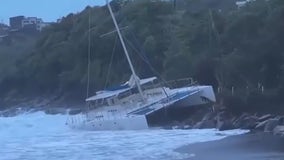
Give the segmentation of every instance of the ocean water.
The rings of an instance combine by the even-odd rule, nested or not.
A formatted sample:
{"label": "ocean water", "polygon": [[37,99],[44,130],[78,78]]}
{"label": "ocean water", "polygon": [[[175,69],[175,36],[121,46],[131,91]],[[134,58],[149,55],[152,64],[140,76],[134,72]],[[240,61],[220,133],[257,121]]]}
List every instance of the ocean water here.
{"label": "ocean water", "polygon": [[236,130],[221,132],[213,129],[205,130],[163,130],[157,129],[153,130],[133,131],[108,131],[98,132],[92,131],[72,130],[65,125],[66,115],[47,115],[42,112],[24,114],[14,117],[7,117],[9,118],[0,117],[0,160],[113,160],[154,160],[158,159],[171,160],[188,158],[193,155],[179,153],[174,151],[177,148],[192,143],[209,141],[221,139],[228,136],[245,133],[247,131]]}

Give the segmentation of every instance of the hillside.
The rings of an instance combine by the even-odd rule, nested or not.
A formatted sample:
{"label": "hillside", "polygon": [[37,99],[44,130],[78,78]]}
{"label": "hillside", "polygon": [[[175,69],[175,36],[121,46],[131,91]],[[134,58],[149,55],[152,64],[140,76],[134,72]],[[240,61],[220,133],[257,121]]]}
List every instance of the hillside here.
{"label": "hillside", "polygon": [[9,76],[12,76],[18,69],[15,65],[18,60],[26,58],[24,57],[28,55],[29,55],[31,50],[33,50],[35,44],[38,37],[38,35],[36,34],[32,34],[21,32],[15,32],[13,33],[11,32],[6,40],[0,43],[0,83],[4,79]]}
{"label": "hillside", "polygon": [[[202,84],[210,84],[220,91],[221,97],[227,97],[225,103],[237,101],[236,105],[249,106],[251,102],[260,100],[265,104],[269,102],[278,105],[283,103],[281,96],[284,91],[284,72],[283,63],[284,47],[282,43],[284,39],[284,0],[259,0],[249,3],[244,7],[238,9],[234,4],[234,1],[205,1],[183,1],[181,5],[174,5],[170,2],[145,0],[124,3],[113,2],[112,5],[115,11],[120,27],[128,27],[122,31],[125,38],[136,69],[140,77],[145,77],[156,75],[168,80],[186,77],[192,77]],[[71,14],[65,17],[62,22],[51,26],[42,33],[34,48],[30,50],[29,55],[17,60],[14,66],[12,74],[3,74],[0,88],[2,96],[24,96],[63,95],[72,95],[83,101],[86,94],[87,67],[88,61],[88,40],[90,34],[91,68],[91,93],[110,85],[122,82],[128,79],[130,75],[130,71],[115,33],[102,37],[100,36],[114,30],[114,27],[106,7],[88,7],[79,14]],[[234,88],[234,96],[229,92]],[[261,94],[260,88],[265,89]]]}

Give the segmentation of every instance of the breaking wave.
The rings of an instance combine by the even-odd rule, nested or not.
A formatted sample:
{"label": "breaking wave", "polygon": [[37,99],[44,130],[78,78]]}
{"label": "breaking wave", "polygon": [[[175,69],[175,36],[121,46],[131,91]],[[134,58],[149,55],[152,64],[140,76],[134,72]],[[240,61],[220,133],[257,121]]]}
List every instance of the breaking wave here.
{"label": "breaking wave", "polygon": [[247,131],[236,130],[221,132],[213,129],[199,130],[162,130],[158,129],[154,130],[132,131],[109,131],[97,132],[73,130],[68,128],[65,124],[68,115],[48,115],[43,112],[36,112],[34,113],[23,114],[15,117],[0,117],[0,159],[11,160],[28,160],[32,159],[45,160],[53,159],[54,160],[68,160],[91,159],[102,160],[111,159],[122,160],[143,159],[147,160],[156,159],[182,159],[190,156],[190,155],[174,152],[174,149],[192,143],[216,140],[221,139],[228,136],[245,133]]}

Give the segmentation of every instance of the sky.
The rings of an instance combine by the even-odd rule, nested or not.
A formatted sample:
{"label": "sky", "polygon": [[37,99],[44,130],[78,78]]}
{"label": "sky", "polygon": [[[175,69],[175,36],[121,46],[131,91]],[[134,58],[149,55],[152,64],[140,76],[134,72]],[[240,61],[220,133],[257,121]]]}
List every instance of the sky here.
{"label": "sky", "polygon": [[10,24],[9,23],[9,17],[11,17],[21,15],[28,17],[36,17],[41,18],[46,22],[54,22],[58,19],[69,14],[70,13],[76,13],[81,11],[87,6],[103,5],[105,4],[105,0],[0,0],[0,23]]}

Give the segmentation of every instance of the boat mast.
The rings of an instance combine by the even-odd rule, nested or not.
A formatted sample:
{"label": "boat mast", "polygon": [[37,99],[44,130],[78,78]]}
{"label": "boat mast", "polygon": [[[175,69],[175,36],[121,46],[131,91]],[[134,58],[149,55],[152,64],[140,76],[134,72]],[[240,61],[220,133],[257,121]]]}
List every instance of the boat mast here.
{"label": "boat mast", "polygon": [[144,100],[143,92],[142,91],[139,80],[136,78],[137,76],[136,74],[130,58],[128,52],[126,48],[126,46],[120,31],[116,20],[111,7],[109,1],[110,0],[106,0],[108,8],[114,24],[119,37],[121,43],[124,50],[124,52],[128,61],[130,68],[132,72],[133,77],[134,75],[135,84],[137,85],[138,89],[139,92],[143,100]]}

